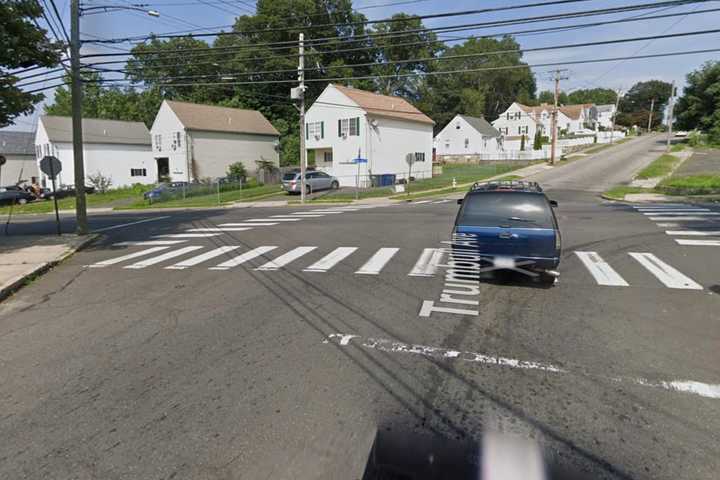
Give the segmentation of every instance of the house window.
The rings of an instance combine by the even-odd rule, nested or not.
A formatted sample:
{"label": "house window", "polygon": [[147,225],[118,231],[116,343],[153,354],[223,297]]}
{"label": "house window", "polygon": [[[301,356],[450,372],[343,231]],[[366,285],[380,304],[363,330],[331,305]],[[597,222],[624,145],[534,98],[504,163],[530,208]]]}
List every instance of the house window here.
{"label": "house window", "polygon": [[156,134],[154,137],[155,143],[155,147],[157,151],[162,151],[162,135],[160,134]]}
{"label": "house window", "polygon": [[310,122],[306,124],[306,140],[311,138],[316,139],[320,139],[324,138],[324,122]]}
{"label": "house window", "polygon": [[515,119],[520,119],[521,117],[521,112],[515,112]]}
{"label": "house window", "polygon": [[464,145],[466,149],[469,148],[469,138],[465,138],[464,141]]}
{"label": "house window", "polygon": [[414,155],[415,162],[424,162],[425,160],[425,153],[423,152],[415,152]]}
{"label": "house window", "polygon": [[359,136],[359,116],[354,118],[340,119],[338,121],[338,137]]}
{"label": "house window", "polygon": [[174,147],[177,148],[181,148],[182,143],[181,140],[181,132],[175,132],[174,135]]}
{"label": "house window", "polygon": [[450,148],[450,141],[448,140],[446,140],[445,144],[445,148],[448,149]]}
{"label": "house window", "polygon": [[333,159],[333,155],[332,151],[325,151],[324,154],[323,159],[325,163],[332,163]]}
{"label": "house window", "polygon": [[458,131],[461,127],[459,121],[456,125],[456,129],[458,129]]}
{"label": "house window", "polygon": [[131,168],[131,177],[142,176],[142,177],[147,176],[147,173],[145,168],[139,169],[135,169]]}
{"label": "house window", "polygon": [[510,120],[510,112],[506,112],[506,119],[509,120]]}

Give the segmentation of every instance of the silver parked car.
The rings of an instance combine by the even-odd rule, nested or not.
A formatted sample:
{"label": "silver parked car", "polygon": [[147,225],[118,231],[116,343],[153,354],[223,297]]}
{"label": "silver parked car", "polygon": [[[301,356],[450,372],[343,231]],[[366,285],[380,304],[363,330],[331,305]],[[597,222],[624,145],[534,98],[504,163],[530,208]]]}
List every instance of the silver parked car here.
{"label": "silver parked car", "polygon": [[[321,190],[331,189],[335,189],[339,188],[339,182],[335,177],[331,176],[324,172],[318,171],[306,171],[305,178],[305,185],[306,193],[310,193]],[[290,193],[295,193],[299,194],[301,190],[300,172],[295,171],[286,173],[283,177],[282,182],[282,189]]]}

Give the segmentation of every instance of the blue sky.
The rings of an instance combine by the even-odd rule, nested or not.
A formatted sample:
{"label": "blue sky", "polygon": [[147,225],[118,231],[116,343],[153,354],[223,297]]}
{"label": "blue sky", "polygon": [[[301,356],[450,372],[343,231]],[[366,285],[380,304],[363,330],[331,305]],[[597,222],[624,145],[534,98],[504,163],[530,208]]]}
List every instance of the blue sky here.
{"label": "blue sky", "polygon": [[[236,15],[253,11],[255,0],[85,0],[85,6],[106,5],[149,4],[148,8],[161,12],[158,19],[139,12],[121,11],[84,16],[80,30],[85,34],[108,38],[161,33],[200,27],[216,27],[231,25]],[[715,53],[639,60],[566,66],[569,79],[562,82],[562,89],[568,91],[580,88],[604,87],[627,90],[636,82],[651,79],[674,80],[682,87],[686,75],[706,61],[720,59],[720,53]],[[720,25],[720,12],[709,13],[586,28],[543,34],[516,37],[523,48],[529,48],[712,29]],[[720,33],[697,36],[601,46],[525,53],[524,59],[530,64],[571,61],[595,58],[617,57],[720,47]],[[382,6],[403,0],[356,0],[353,5],[371,19],[385,18],[399,11],[418,15],[531,3],[527,0],[515,0],[511,2],[458,0],[451,2],[436,0],[423,0],[404,5]],[[627,2],[616,0],[602,0],[441,19],[425,20],[427,26],[435,27],[466,23],[519,18],[585,10],[628,6]],[[720,1],[711,1],[696,4],[602,16],[462,32],[456,35],[485,34],[550,26],[573,25],[645,15],[677,13],[720,7]],[[552,88],[548,67],[534,69],[539,90]],[[69,0],[54,0],[64,18],[65,25],[69,28]],[[32,130],[36,115],[20,118],[14,129]],[[93,53],[113,50],[94,47]],[[637,3],[660,3],[647,0]],[[126,43],[119,47],[130,48]]]}

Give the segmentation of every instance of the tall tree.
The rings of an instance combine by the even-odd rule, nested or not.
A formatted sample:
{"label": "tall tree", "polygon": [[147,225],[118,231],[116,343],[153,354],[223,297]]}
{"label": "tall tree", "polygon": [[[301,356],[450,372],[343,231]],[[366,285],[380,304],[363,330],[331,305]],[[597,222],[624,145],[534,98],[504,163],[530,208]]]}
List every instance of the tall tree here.
{"label": "tall tree", "polygon": [[660,80],[650,80],[643,82],[638,82],[625,94],[621,101],[617,116],[616,123],[628,127],[635,125],[641,126],[646,125],[650,114],[650,109],[654,98],[653,113],[653,124],[658,125],[662,120],[662,113],[671,93],[671,84]]}
{"label": "tall tree", "polygon": [[54,42],[48,39],[47,32],[39,27],[35,20],[42,15],[42,8],[36,0],[1,0],[0,8],[0,128],[12,124],[15,117],[34,111],[34,104],[45,98],[42,93],[30,94],[15,85],[21,78],[16,75],[11,75],[9,71],[37,66],[44,67],[53,67],[58,64],[63,46],[60,42]]}
{"label": "tall tree", "polygon": [[[543,90],[538,95],[538,100],[537,100],[539,104],[545,103],[554,105],[554,92],[550,90]],[[568,98],[568,96],[565,92],[561,91],[558,96],[558,105],[566,105],[571,103]]]}
{"label": "tall tree", "polygon": [[683,91],[683,95],[679,98],[676,107],[677,127],[683,129],[699,129],[710,133],[714,142],[720,143],[720,61],[711,61],[702,65],[699,69],[689,73],[686,77],[687,83]]}
{"label": "tall tree", "polygon": [[[484,71],[470,71],[446,75],[428,75],[421,91],[421,99],[417,101],[417,106],[437,122],[436,128],[442,128],[458,113],[494,119],[513,102],[531,103],[535,100],[536,84],[531,71],[522,60],[522,53],[513,51],[519,49],[518,43],[512,37],[505,37],[500,40],[488,38],[472,38],[463,43],[445,49],[439,56],[448,58],[437,62],[437,71],[483,69]],[[492,70],[495,67],[514,67],[509,69]],[[463,57],[455,57],[459,55],[474,55]],[[491,52],[505,52],[495,54]]]}
{"label": "tall tree", "polygon": [[579,89],[569,93],[567,97],[568,104],[593,104],[597,105],[614,104],[616,99],[616,93],[614,90],[607,88],[594,88],[590,89]]}

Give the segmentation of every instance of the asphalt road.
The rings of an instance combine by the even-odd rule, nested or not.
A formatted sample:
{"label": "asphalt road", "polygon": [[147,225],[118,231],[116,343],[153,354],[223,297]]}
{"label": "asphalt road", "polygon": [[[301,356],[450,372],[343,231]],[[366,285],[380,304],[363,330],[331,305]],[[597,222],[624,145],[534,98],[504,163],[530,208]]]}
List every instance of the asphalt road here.
{"label": "asphalt road", "polygon": [[[650,479],[714,479],[720,469],[720,388],[717,261],[719,245],[680,245],[677,239],[720,240],[718,208],[698,206],[686,214],[664,205],[660,214],[602,200],[592,191],[653,159],[653,139],[638,139],[601,158],[579,160],[541,175],[551,197],[558,200],[564,247],[559,283],[546,289],[519,274],[484,280],[458,309],[477,310],[473,314],[421,312],[424,302],[438,302],[445,289],[445,267],[427,261],[447,238],[458,206],[449,199],[357,209],[332,207],[235,209],[185,213],[142,214],[94,219],[97,228],[149,220],[105,231],[105,236],[0,305],[0,478],[105,479],[349,479],[362,477],[377,432],[398,432],[406,440],[400,454],[417,454],[431,434],[446,439],[445,446],[490,445],[484,434],[497,431],[536,442],[545,460],[593,478]],[[252,221],[265,224],[246,230],[207,231]],[[666,234],[678,230],[709,233],[703,236]],[[164,245],[123,242],[180,242]]]}

